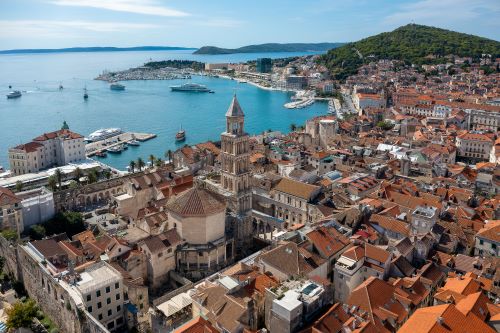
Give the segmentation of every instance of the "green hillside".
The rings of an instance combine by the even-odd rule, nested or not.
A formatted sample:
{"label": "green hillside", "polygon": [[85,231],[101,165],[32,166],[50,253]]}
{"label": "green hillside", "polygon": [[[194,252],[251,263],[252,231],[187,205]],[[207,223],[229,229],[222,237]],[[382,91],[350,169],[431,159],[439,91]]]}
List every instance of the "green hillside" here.
{"label": "green hillside", "polygon": [[[484,53],[490,54],[494,57],[500,56],[500,42],[480,37],[428,26],[410,24],[389,32],[383,33],[363,39],[353,43],[348,43],[339,48],[333,49],[321,57],[319,61],[329,69],[336,79],[342,80],[355,73],[362,64],[378,59],[391,59],[402,60],[414,64],[436,63],[442,61],[438,58],[451,54],[463,57],[479,58]],[[427,55],[434,55],[438,59],[433,59]]]}
{"label": "green hillside", "polygon": [[221,48],[214,46],[204,46],[194,52],[194,54],[222,54],[245,53],[279,52],[296,52],[319,51],[326,51],[337,47],[343,45],[343,43],[286,43],[282,44],[278,43],[266,43],[268,44],[250,45],[234,49]]}

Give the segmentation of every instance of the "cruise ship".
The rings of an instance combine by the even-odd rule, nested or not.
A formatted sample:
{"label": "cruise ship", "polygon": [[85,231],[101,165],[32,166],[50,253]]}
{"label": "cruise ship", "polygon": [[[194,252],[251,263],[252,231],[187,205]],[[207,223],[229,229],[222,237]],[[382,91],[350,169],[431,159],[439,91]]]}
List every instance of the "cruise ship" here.
{"label": "cruise ship", "polygon": [[172,86],[170,87],[172,91],[176,91],[195,92],[208,92],[212,91],[205,86],[200,84],[192,83],[187,83],[179,86]]}
{"label": "cruise ship", "polygon": [[121,84],[117,83],[113,83],[110,85],[110,89],[112,90],[119,91],[125,90],[125,86]]}
{"label": "cruise ship", "polygon": [[108,138],[114,136],[115,136],[120,134],[124,132],[119,128],[110,128],[106,129],[100,129],[92,133],[86,138],[85,137],[85,141],[91,142],[100,141]]}
{"label": "cruise ship", "polygon": [[8,99],[10,99],[17,98],[22,96],[21,92],[16,90],[17,91],[12,91],[10,92],[6,95]]}

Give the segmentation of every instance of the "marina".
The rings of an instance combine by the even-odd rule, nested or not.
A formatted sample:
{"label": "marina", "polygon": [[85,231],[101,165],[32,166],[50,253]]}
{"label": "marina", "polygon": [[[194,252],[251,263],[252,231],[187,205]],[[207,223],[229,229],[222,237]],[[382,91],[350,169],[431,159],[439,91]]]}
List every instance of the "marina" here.
{"label": "marina", "polygon": [[120,134],[87,143],[85,147],[86,156],[89,157],[95,156],[102,157],[107,157],[106,153],[117,154],[121,153],[124,150],[128,149],[128,145],[134,146],[138,146],[142,142],[155,138],[157,136],[154,134],[143,133],[125,132],[121,132],[120,129]]}
{"label": "marina", "polygon": [[[327,112],[327,103],[316,103],[304,109],[287,109],[282,106],[291,99],[292,93],[262,89],[249,82],[241,85],[237,81],[209,75],[192,77],[192,81],[206,86],[217,93],[200,94],[171,92],[169,86],[186,83],[186,79],[162,80],[131,80],[121,83],[126,85],[126,91],[110,91],[110,82],[93,79],[105,68],[116,70],[136,66],[148,60],[179,59],[191,59],[206,62],[240,62],[260,57],[283,57],[297,55],[297,53],[213,55],[194,55],[187,51],[167,52],[152,52],[124,52],[96,53],[97,58],[91,59],[84,53],[64,53],[53,55],[49,58],[45,55],[35,54],[14,56],[27,61],[12,62],[13,56],[0,56],[0,93],[5,97],[0,99],[0,132],[2,136],[0,147],[3,151],[43,132],[52,131],[66,120],[71,130],[86,136],[100,128],[121,128],[140,133],[156,133],[157,139],[140,142],[140,146],[132,146],[118,154],[106,153],[106,158],[95,155],[92,158],[122,170],[125,165],[139,157],[146,159],[151,154],[163,158],[166,150],[176,150],[184,145],[217,140],[225,125],[222,115],[227,109],[227,104],[236,90],[239,100],[246,105],[247,129],[250,134],[258,134],[268,130],[288,132],[291,123],[303,123],[307,119]],[[181,123],[186,132],[186,141],[176,143],[175,136]],[[22,92],[22,99],[8,99],[4,96],[14,89]],[[8,153],[0,154],[0,164],[8,166]],[[83,99],[83,87],[87,87],[88,99]],[[19,118],[23,118],[23,126],[19,127]],[[62,82],[64,89],[58,90]]]}

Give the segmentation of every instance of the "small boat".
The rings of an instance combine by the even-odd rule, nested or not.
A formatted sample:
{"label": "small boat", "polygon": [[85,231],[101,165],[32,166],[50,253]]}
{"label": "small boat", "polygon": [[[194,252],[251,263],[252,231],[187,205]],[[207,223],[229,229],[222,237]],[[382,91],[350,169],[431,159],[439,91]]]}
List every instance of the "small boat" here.
{"label": "small boat", "polygon": [[117,83],[113,83],[110,85],[110,89],[116,91],[121,91],[125,90],[125,86],[121,84]]}
{"label": "small boat", "polygon": [[84,93],[83,97],[85,100],[88,99],[89,95],[88,94],[86,86],[84,89]]}
{"label": "small boat", "polygon": [[8,99],[12,99],[21,97],[22,95],[22,93],[21,92],[16,90],[17,91],[12,91],[10,92],[6,95]]}
{"label": "small boat", "polygon": [[138,146],[140,145],[139,141],[138,141],[134,139],[132,140],[127,142],[128,145],[131,146]]}
{"label": "small boat", "polygon": [[59,90],[63,90],[64,88],[62,84],[63,83],[60,83],[59,88]]}
{"label": "small boat", "polygon": [[116,145],[118,146],[114,146],[106,149],[107,152],[114,154],[118,154],[122,152],[123,148],[121,145]]}
{"label": "small boat", "polygon": [[212,94],[216,92],[212,90],[210,90],[210,91],[208,92]]}
{"label": "small boat", "polygon": [[176,133],[175,138],[176,142],[181,142],[185,140],[186,138],[186,134],[185,130],[182,129],[182,126],[179,131]]}
{"label": "small boat", "polygon": [[100,151],[95,154],[95,155],[99,157],[106,157],[107,155],[108,154],[104,151]]}

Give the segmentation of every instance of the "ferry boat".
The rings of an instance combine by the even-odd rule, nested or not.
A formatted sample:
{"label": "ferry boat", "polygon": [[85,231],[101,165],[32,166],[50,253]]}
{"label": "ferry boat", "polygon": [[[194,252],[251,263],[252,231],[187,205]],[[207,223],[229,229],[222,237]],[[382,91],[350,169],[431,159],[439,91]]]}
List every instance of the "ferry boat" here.
{"label": "ferry boat", "polygon": [[17,91],[12,91],[10,92],[6,95],[8,99],[12,99],[21,97],[22,95],[22,93],[21,92],[16,90]]}
{"label": "ferry boat", "polygon": [[121,91],[125,90],[125,86],[121,84],[117,83],[113,83],[110,85],[110,89],[113,90],[117,91]]}
{"label": "ferry boat", "polygon": [[175,138],[176,142],[180,142],[184,141],[186,137],[186,133],[185,130],[182,129],[182,126],[179,131],[176,134]]}
{"label": "ferry boat", "polygon": [[175,91],[194,92],[209,92],[212,91],[205,86],[200,84],[192,83],[187,83],[179,86],[171,86],[171,91]]}
{"label": "ferry boat", "polygon": [[100,141],[123,133],[123,131],[119,128],[108,128],[106,129],[100,129],[90,134],[89,135],[85,140],[86,141],[91,142]]}

